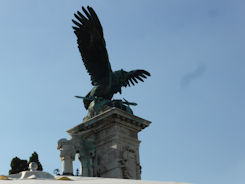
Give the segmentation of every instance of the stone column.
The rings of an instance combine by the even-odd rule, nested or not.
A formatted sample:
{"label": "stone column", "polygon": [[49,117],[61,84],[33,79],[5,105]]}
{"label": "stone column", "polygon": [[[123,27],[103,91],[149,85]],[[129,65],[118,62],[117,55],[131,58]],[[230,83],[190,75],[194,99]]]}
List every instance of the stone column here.
{"label": "stone column", "polygon": [[62,161],[62,171],[63,175],[73,175],[73,160],[74,162],[76,152],[75,149],[73,142],[69,140],[65,139],[60,139],[58,142],[57,150],[58,148],[60,151],[60,157]]}
{"label": "stone column", "polygon": [[[86,153],[81,149],[79,153],[81,157],[85,158],[85,163],[87,163],[87,169],[91,172],[86,174],[89,176],[111,178],[141,179],[141,169],[139,157],[139,146],[140,142],[138,139],[138,132],[139,132],[150,124],[151,122],[138,117],[116,108],[111,108],[87,121],[67,131],[71,135],[72,139],[80,139],[81,148],[84,146],[84,142],[86,142],[93,146],[88,149]],[[83,166],[84,164],[82,159],[81,159]]]}

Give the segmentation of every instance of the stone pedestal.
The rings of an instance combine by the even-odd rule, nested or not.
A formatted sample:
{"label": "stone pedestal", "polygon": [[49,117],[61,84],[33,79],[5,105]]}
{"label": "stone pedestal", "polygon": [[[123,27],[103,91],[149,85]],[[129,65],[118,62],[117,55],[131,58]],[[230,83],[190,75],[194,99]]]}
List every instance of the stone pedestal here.
{"label": "stone pedestal", "polygon": [[111,178],[141,179],[141,169],[139,155],[139,146],[140,142],[138,139],[138,132],[148,126],[151,122],[138,117],[116,108],[110,108],[102,113],[85,122],[84,122],[73,128],[67,131],[70,135],[80,159],[82,166],[82,176],[89,176]]}

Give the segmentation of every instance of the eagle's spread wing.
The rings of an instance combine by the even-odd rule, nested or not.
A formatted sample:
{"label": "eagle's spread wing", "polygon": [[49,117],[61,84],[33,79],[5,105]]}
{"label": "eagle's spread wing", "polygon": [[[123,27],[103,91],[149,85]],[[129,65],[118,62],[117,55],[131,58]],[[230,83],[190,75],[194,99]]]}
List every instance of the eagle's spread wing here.
{"label": "eagle's spread wing", "polygon": [[105,42],[103,35],[103,30],[99,20],[95,12],[92,8],[88,6],[86,10],[83,6],[82,8],[84,15],[78,11],[74,15],[77,20],[72,20],[75,25],[73,27],[75,35],[76,33],[77,39],[78,47],[82,57],[85,66],[87,70],[91,77],[91,81],[93,85],[104,84],[109,78],[110,73],[112,72],[109,60]]}
{"label": "eagle's spread wing", "polygon": [[142,80],[147,78],[147,76],[151,76],[150,73],[144,70],[133,70],[129,72],[128,71],[126,75],[122,81],[122,86],[127,87],[125,86],[130,86],[130,82],[132,85],[136,85],[133,83],[138,83],[138,80],[144,82],[144,80]]}

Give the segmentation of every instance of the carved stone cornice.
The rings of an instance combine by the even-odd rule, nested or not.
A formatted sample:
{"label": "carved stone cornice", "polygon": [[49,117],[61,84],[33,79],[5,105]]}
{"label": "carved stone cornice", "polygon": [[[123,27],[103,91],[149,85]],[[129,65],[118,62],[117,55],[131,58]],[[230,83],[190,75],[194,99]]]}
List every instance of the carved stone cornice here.
{"label": "carved stone cornice", "polygon": [[136,132],[138,132],[150,125],[151,123],[150,121],[146,120],[134,115],[121,110],[117,108],[113,107],[94,117],[89,120],[82,123],[66,131],[71,135],[74,134],[78,134],[82,132],[86,134],[87,130],[96,132],[99,129],[97,128],[101,129],[104,125],[105,127],[110,126],[111,123],[117,123],[123,125],[121,126],[126,126],[138,131]]}

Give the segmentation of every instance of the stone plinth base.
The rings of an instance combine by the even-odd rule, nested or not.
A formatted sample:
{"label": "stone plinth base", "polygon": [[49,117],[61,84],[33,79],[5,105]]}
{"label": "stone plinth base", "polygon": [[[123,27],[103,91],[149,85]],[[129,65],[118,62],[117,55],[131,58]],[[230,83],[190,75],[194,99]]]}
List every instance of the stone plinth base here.
{"label": "stone plinth base", "polygon": [[70,135],[79,155],[80,160],[82,164],[82,176],[89,176],[111,178],[141,179],[141,169],[139,157],[139,146],[140,142],[138,139],[138,132],[148,126],[151,122],[138,117],[116,108],[112,108],[81,124],[67,131]]}

